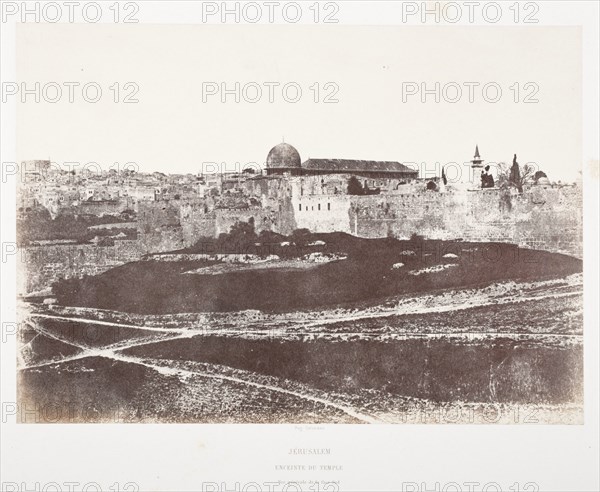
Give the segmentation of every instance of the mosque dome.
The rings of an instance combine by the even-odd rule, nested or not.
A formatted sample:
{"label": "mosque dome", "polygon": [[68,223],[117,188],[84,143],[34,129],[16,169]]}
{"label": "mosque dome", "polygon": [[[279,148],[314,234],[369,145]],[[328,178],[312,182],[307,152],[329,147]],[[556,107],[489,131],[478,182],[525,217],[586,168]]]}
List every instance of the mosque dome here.
{"label": "mosque dome", "polygon": [[297,150],[292,146],[286,143],[280,143],[271,149],[266,160],[267,169],[301,169],[301,159]]}

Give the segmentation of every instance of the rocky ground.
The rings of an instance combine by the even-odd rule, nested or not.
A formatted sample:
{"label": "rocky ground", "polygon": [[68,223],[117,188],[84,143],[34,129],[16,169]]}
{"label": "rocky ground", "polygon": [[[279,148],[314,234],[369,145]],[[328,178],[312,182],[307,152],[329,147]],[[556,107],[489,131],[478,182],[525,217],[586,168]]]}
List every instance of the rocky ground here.
{"label": "rocky ground", "polygon": [[377,302],[286,312],[244,311],[147,315],[83,307],[52,306],[24,303],[22,307],[21,349],[19,356],[19,400],[37,411],[23,415],[22,421],[57,422],[281,422],[328,423],[579,423],[583,422],[582,279],[579,273],[558,278],[535,281],[502,281],[475,288],[455,288],[387,297]]}

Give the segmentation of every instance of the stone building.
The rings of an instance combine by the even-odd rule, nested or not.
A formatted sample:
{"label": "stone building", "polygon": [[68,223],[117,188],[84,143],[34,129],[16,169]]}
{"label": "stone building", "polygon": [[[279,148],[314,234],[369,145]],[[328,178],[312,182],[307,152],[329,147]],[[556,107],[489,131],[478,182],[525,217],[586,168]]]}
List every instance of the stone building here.
{"label": "stone building", "polygon": [[268,154],[266,162],[267,171],[267,175],[279,175],[288,174],[294,176],[301,175],[302,171],[301,159],[297,150],[292,146],[285,143],[281,143],[272,148]]}
{"label": "stone building", "polygon": [[267,175],[313,176],[330,175],[353,175],[372,180],[413,180],[418,178],[418,171],[410,168],[399,162],[393,161],[383,161],[340,159],[309,159],[302,163],[299,152],[292,146],[286,143],[281,143],[271,149],[267,157]]}
{"label": "stone building", "polygon": [[345,174],[378,180],[385,179],[393,179],[408,180],[417,179],[418,172],[398,162],[391,161],[352,160],[344,159],[309,159],[302,164],[302,175],[316,175]]}

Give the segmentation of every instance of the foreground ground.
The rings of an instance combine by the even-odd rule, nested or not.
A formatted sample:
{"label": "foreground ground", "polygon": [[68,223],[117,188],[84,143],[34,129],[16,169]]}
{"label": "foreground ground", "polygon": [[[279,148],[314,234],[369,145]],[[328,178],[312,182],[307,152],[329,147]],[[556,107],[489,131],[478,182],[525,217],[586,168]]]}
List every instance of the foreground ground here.
{"label": "foreground ground", "polygon": [[285,311],[238,310],[231,312],[168,314],[141,314],[87,307],[68,307],[23,304],[23,329],[21,335],[19,400],[37,411],[23,415],[21,421],[58,422],[84,421],[159,422],[460,423],[582,423],[582,275],[572,274],[549,279],[488,282],[485,286],[447,288],[389,296],[377,302],[351,304],[320,309]]}

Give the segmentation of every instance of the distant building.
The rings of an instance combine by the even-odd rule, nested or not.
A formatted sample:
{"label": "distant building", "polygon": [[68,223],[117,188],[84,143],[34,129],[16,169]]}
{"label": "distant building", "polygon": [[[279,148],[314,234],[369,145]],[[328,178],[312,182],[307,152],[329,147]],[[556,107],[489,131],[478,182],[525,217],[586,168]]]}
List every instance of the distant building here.
{"label": "distant building", "polygon": [[471,174],[470,181],[475,187],[479,184],[481,180],[481,176],[483,173],[483,160],[480,155],[478,145],[476,145],[475,153],[473,158],[471,161]]}
{"label": "distant building", "polygon": [[483,167],[483,159],[481,159],[478,147],[478,145],[476,145],[476,147],[474,157],[472,161],[471,159],[472,167],[475,168],[479,169]]}
{"label": "distant building", "polygon": [[286,143],[281,143],[271,149],[267,157],[267,175],[279,175],[288,174],[292,176],[310,176],[336,174],[347,174],[374,179],[397,179],[404,180],[417,179],[418,171],[411,169],[400,162],[390,161],[357,160],[341,159],[309,159],[303,163],[297,150],[292,146]]}
{"label": "distant building", "polygon": [[51,168],[51,162],[48,160],[30,160],[28,161],[22,161],[20,168],[22,183],[30,183],[39,182],[45,179]]}
{"label": "distant building", "polygon": [[409,168],[403,164],[393,161],[350,160],[344,159],[309,159],[302,164],[302,175],[309,175],[336,174],[350,174],[367,178],[380,179],[415,179],[419,176],[417,171]]}
{"label": "distant building", "polygon": [[294,176],[301,175],[302,170],[301,159],[297,150],[292,146],[285,143],[281,143],[271,149],[267,157],[266,165],[267,169],[267,175],[277,175],[288,174]]}

